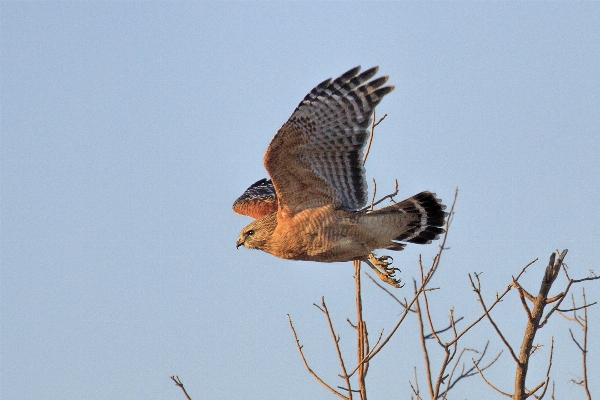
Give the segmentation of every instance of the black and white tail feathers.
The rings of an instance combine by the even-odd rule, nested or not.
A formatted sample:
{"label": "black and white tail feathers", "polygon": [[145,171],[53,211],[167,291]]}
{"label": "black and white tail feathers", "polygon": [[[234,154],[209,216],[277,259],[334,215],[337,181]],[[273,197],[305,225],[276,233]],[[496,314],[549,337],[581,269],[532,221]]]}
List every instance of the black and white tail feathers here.
{"label": "black and white tail feathers", "polygon": [[399,218],[398,223],[399,234],[392,238],[392,242],[384,248],[392,250],[402,250],[406,245],[398,242],[406,242],[420,244],[427,244],[439,238],[440,234],[445,232],[444,228],[446,215],[444,211],[445,207],[433,192],[424,191],[396,204],[374,211],[378,213],[396,214]]}
{"label": "black and white tail feathers", "polygon": [[414,217],[414,220],[408,224],[408,230],[394,239],[394,240],[420,244],[427,244],[434,240],[438,239],[440,234],[444,233],[444,227],[446,214],[444,211],[445,207],[440,200],[436,198],[435,194],[427,191],[425,191],[397,204],[399,209]]}

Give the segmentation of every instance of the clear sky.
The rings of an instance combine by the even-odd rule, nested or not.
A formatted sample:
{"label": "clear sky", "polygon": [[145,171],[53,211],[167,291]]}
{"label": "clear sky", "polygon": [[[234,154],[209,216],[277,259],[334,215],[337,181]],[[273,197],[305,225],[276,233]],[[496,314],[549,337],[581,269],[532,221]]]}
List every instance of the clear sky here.
{"label": "clear sky", "polygon": [[[354,314],[352,264],[323,264],[280,260],[261,252],[234,248],[238,232],[250,220],[231,211],[232,202],[253,182],[266,176],[261,158],[273,135],[312,86],[356,66],[378,66],[396,88],[377,108],[389,116],[378,128],[367,166],[368,179],[377,178],[379,194],[392,191],[394,177],[399,179],[400,198],[428,189],[450,204],[456,186],[460,192],[447,252],[433,284],[442,288],[434,294],[437,323],[444,324],[450,307],[470,321],[480,313],[466,273],[479,271],[489,301],[528,261],[540,258],[522,282],[536,293],[543,268],[552,250],[567,248],[571,276],[583,277],[599,269],[597,229],[600,224],[600,3],[498,3],[206,2],[4,2],[0,4],[1,22],[1,395],[3,399],[183,399],[168,376],[178,374],[194,399],[333,398],[304,370],[285,316],[290,313],[313,368],[334,385],[342,383],[326,323],[313,304],[325,296],[351,365],[355,336],[344,320]],[[409,398],[413,365],[422,366],[412,318],[372,363],[367,380],[372,398]],[[579,359],[564,320],[559,317],[540,331],[538,342],[544,345],[533,359],[535,384],[545,367],[552,334],[557,348],[553,373],[559,398],[582,398],[582,390],[568,381],[580,375]],[[365,281],[365,315],[372,336],[394,324],[399,311],[388,297]],[[525,315],[513,292],[495,314],[518,349]],[[413,245],[393,257],[407,283],[416,275],[418,253],[429,261],[437,247]],[[590,376],[600,376],[600,307],[591,308]],[[477,376],[457,389],[456,398],[498,398]],[[506,352],[497,368],[489,373],[505,391],[512,391],[510,360]],[[463,344],[477,346],[489,337],[493,353],[503,346],[485,324]],[[587,284],[588,301],[598,301],[598,283]],[[600,381],[592,381],[592,394],[600,397]],[[411,293],[408,284],[398,296]]]}

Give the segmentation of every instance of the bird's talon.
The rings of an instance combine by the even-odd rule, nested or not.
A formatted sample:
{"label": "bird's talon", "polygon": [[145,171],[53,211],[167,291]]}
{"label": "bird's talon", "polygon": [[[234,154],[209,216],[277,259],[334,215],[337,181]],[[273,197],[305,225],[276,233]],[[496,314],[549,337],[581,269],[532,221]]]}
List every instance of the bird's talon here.
{"label": "bird's talon", "polygon": [[401,283],[401,279],[396,279],[394,275],[396,271],[400,272],[400,269],[394,267],[390,267],[391,262],[386,261],[390,259],[393,261],[392,257],[386,255],[379,257],[377,257],[371,253],[368,258],[367,263],[376,273],[381,280],[397,288],[404,286]]}

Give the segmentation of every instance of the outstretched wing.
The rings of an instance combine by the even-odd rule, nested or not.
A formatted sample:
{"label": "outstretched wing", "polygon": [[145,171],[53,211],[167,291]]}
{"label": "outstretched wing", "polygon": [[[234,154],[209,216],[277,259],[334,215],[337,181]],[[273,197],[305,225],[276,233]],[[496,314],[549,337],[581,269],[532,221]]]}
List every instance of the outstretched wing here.
{"label": "outstretched wing", "polygon": [[246,215],[256,219],[277,211],[277,204],[275,191],[271,180],[261,179],[253,184],[234,202],[233,207],[234,212],[242,215]]}
{"label": "outstretched wing", "polygon": [[329,79],[316,86],[301,102],[288,120],[279,130],[271,142],[264,156],[264,164],[273,182],[279,204],[279,211],[291,216],[304,209],[331,204],[338,209],[354,210],[363,207],[367,201],[367,185],[362,160],[363,150],[368,138],[368,129],[373,110],[385,95],[393,90],[393,86],[381,87],[389,78],[385,76],[368,81],[377,73],[378,66],[359,74],[360,67],[356,67],[334,80]]}

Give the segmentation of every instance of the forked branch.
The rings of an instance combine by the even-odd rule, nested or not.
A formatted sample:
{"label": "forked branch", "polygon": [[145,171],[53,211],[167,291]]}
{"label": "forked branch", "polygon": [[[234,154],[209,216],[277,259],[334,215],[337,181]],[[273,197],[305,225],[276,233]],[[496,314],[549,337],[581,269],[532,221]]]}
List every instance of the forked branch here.
{"label": "forked branch", "polygon": [[[588,307],[596,303],[589,304],[587,301],[584,288],[582,288],[582,294],[583,306],[576,306],[575,300],[573,294],[571,295],[572,307],[573,316],[569,317],[563,312],[559,310],[560,315],[569,320],[576,323],[581,328],[583,337],[580,342],[576,338],[570,327],[569,332],[572,340],[580,351],[582,356],[582,377],[579,379],[573,379],[572,382],[583,388],[587,399],[591,400],[591,394],[589,389],[587,369],[588,339],[588,318],[587,313]],[[578,315],[578,311],[583,310],[583,315]]]}
{"label": "forked branch", "polygon": [[175,375],[170,377],[174,382],[176,385],[177,386],[181,388],[187,400],[192,400],[178,376]]}
{"label": "forked branch", "polygon": [[[329,390],[340,398],[349,400],[351,398],[346,396],[336,390],[331,386],[321,379],[310,367],[304,355],[302,350],[302,346],[299,341],[295,330],[293,326],[291,318],[289,314],[287,314],[288,321],[296,342],[299,353],[306,368],[311,375],[320,383]],[[351,392],[349,390],[349,396],[351,396]]]}
{"label": "forked branch", "polygon": [[342,370],[342,374],[338,375],[346,381],[346,387],[341,389],[347,390],[348,394],[348,399],[352,400],[352,391],[350,379],[347,372],[341,351],[339,345],[340,337],[335,332],[331,318],[325,302],[324,297],[322,297],[321,307],[317,306],[325,315],[327,320],[335,347],[339,362]]}
{"label": "forked branch", "polygon": [[[599,278],[595,276],[582,279],[570,279],[564,265],[564,259],[568,250],[560,252],[556,251],[551,256],[545,271],[538,294],[534,296],[525,290],[518,282],[520,275],[513,279],[512,283],[501,296],[497,295],[494,304],[512,287],[516,288],[527,317],[527,321],[519,354],[517,355],[503,333],[501,329],[491,316],[491,308],[485,305],[481,291],[481,286],[478,275],[470,276],[472,286],[477,295],[485,315],[508,350],[516,363],[515,384],[514,394],[510,395],[496,388],[480,373],[485,382],[499,392],[516,400],[523,400],[529,397],[541,399],[545,394],[548,388],[550,380],[549,376],[552,363],[554,344],[552,340],[548,365],[545,380],[529,391],[525,385],[531,355],[538,347],[533,344],[537,331],[545,325],[554,311],[560,311],[559,307],[569,290],[572,284]],[[553,284],[561,270],[565,273],[567,280],[567,286],[561,293],[549,298],[549,293]],[[587,312],[588,305],[584,298],[584,305],[576,308],[574,301],[573,306],[569,311],[573,311],[575,316],[571,319],[580,323],[581,319],[575,314],[580,310]],[[552,304],[551,310],[544,314],[545,306]],[[587,381],[584,356],[584,377],[581,382]],[[571,336],[578,347],[582,350],[582,346]],[[535,394],[543,388],[541,394]],[[523,269],[522,274],[531,263]],[[529,306],[528,301],[534,304]]]}
{"label": "forked branch", "polygon": [[373,138],[374,134],[374,128],[380,123],[387,117],[387,114],[384,114],[384,116],[380,118],[376,123],[375,120],[376,114],[374,109],[372,115],[370,133],[365,152],[363,158],[363,165],[364,165],[367,159],[369,153]]}

